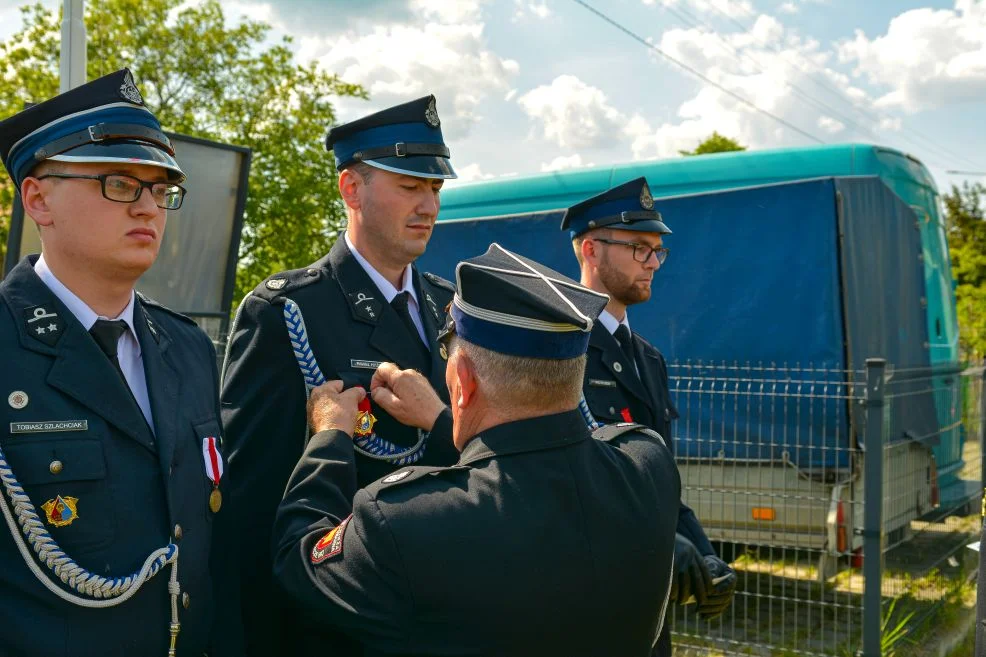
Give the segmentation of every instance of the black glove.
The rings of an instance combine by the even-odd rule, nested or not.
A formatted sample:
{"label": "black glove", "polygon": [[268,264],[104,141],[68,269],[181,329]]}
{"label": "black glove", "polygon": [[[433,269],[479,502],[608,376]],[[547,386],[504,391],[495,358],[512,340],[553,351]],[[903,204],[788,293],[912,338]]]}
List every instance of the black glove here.
{"label": "black glove", "polygon": [[700,616],[708,620],[718,617],[728,608],[732,600],[738,581],[736,573],[727,563],[714,555],[704,555],[702,559],[707,572],[710,577],[709,585],[702,591],[695,591],[698,602],[697,612]]}
{"label": "black glove", "polygon": [[676,534],[670,602],[684,605],[699,599],[699,591],[703,592],[712,585],[712,578],[702,557],[693,543],[681,534]]}

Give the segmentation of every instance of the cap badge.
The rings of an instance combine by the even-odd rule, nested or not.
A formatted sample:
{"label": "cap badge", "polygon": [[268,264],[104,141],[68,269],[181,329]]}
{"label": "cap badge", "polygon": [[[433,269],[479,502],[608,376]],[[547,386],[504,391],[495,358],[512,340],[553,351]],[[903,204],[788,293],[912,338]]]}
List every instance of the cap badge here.
{"label": "cap badge", "polygon": [[265,284],[268,289],[275,291],[280,290],[284,288],[288,280],[281,278],[269,279]]}
{"label": "cap badge", "polygon": [[78,498],[67,496],[63,497],[59,495],[56,498],[49,500],[42,505],[43,510],[49,523],[56,527],[66,526],[78,519],[77,510]]}
{"label": "cap badge", "polygon": [[125,99],[133,103],[140,105],[144,105],[144,101],[140,93],[135,84],[131,73],[127,70],[123,83],[119,89],[121,96]]}
{"label": "cap badge", "polygon": [[425,112],[425,121],[432,127],[437,129],[440,125],[440,120],[437,111],[435,98],[432,98],[429,102],[429,104]]}
{"label": "cap badge", "polygon": [[640,203],[641,207],[645,210],[652,210],[654,206],[654,201],[648,186],[644,185],[640,195]]}

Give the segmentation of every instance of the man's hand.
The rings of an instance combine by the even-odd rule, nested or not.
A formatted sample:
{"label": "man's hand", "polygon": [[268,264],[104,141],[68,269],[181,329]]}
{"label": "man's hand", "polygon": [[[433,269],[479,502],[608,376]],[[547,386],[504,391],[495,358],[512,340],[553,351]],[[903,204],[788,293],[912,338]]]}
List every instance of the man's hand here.
{"label": "man's hand", "polygon": [[401,370],[393,363],[385,362],[378,367],[371,380],[370,393],[372,400],[402,424],[430,431],[445,406],[426,378],[420,373],[414,370]]}
{"label": "man's hand", "polygon": [[701,598],[699,594],[712,585],[711,577],[702,557],[693,543],[681,534],[675,534],[674,565],[670,601],[680,605],[685,605]]}
{"label": "man's hand", "polygon": [[314,433],[329,430],[340,430],[352,437],[358,412],[358,405],[366,396],[365,390],[361,387],[352,387],[343,391],[343,382],[339,380],[333,380],[313,389],[307,404],[307,412],[309,425]]}
{"label": "man's hand", "polygon": [[707,620],[713,619],[724,613],[731,603],[738,581],[736,573],[728,564],[714,555],[704,555],[703,560],[711,578],[711,585],[705,592],[705,596],[698,595],[698,614]]}

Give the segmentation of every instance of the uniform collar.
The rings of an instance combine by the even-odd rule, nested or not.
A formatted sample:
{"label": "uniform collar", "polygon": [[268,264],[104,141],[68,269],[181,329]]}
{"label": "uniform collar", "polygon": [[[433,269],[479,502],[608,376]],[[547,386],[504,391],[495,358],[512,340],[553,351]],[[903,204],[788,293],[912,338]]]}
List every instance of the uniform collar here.
{"label": "uniform collar", "polygon": [[344,235],[345,242],[351,253],[389,303],[400,293],[406,292],[418,303],[417,295],[413,283],[412,268],[410,264],[405,267],[402,278],[402,286],[399,290],[375,269],[355,247],[350,238],[347,231]]}
{"label": "uniform collar", "polygon": [[98,319],[123,320],[126,324],[129,332],[137,344],[138,355],[141,352],[134,323],[135,293],[131,291],[130,301],[120,315],[114,318],[102,317],[95,312],[81,299],[61,282],[49,268],[42,254],[34,264],[33,268],[38,277],[76,318],[88,332]]}
{"label": "uniform collar", "polygon": [[471,439],[464,448],[457,464],[463,465],[498,456],[543,450],[576,444],[589,438],[590,434],[583,417],[578,409],[570,411],[509,422],[489,428]]}
{"label": "uniform collar", "polygon": [[629,331],[630,328],[628,317],[628,313],[626,313],[622,321],[617,320],[609,311],[604,309],[599,315],[598,320],[607,330],[612,335],[614,335],[619,325],[625,325]]}

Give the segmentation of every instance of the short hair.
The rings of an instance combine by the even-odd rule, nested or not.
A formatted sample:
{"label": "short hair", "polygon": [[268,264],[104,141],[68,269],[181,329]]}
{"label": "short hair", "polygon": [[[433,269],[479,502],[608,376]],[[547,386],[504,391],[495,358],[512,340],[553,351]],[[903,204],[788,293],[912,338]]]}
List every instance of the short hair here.
{"label": "short hair", "polygon": [[584,354],[574,358],[559,360],[508,355],[486,349],[455,335],[452,339],[449,351],[450,358],[461,348],[474,365],[477,377],[483,386],[484,393],[494,405],[516,409],[558,408],[563,405],[576,406],[581,398],[586,358]]}
{"label": "short hair", "polygon": [[360,175],[364,182],[369,183],[376,170],[373,166],[361,161],[357,161],[346,167],[343,169],[351,169]]}
{"label": "short hair", "polygon": [[606,227],[598,227],[600,228],[591,229],[580,234],[572,239],[572,243],[576,258],[581,269],[584,264],[584,259],[581,252],[583,242],[588,238],[592,236],[597,236],[601,238],[611,236],[611,234]]}

